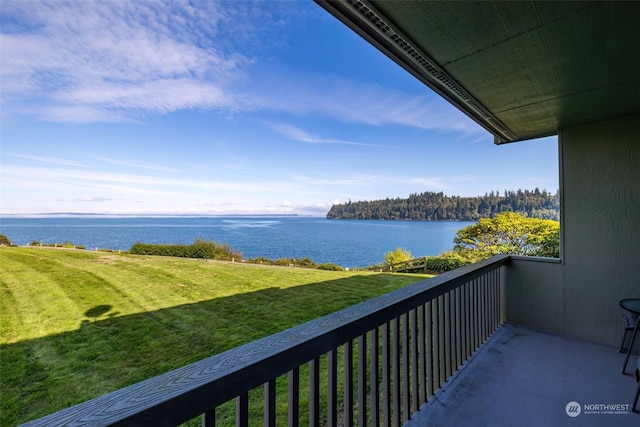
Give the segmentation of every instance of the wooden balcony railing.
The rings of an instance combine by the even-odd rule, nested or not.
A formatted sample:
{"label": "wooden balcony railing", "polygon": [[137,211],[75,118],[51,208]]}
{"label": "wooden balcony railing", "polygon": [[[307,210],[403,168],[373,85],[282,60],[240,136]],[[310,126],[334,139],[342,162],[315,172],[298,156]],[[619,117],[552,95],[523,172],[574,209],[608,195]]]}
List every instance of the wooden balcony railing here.
{"label": "wooden balcony railing", "polygon": [[[192,364],[27,423],[31,426],[74,426],[133,425],[174,426],[202,416],[202,426],[227,425],[322,425],[399,426],[411,417],[501,323],[500,267],[509,262],[509,255],[499,255],[487,260],[452,271]],[[227,414],[228,402],[235,400],[235,418]],[[276,391],[285,388],[284,397]]]}
{"label": "wooden balcony railing", "polygon": [[428,272],[428,261],[429,257],[422,257],[389,265],[389,272],[402,272],[406,273],[421,272]]}

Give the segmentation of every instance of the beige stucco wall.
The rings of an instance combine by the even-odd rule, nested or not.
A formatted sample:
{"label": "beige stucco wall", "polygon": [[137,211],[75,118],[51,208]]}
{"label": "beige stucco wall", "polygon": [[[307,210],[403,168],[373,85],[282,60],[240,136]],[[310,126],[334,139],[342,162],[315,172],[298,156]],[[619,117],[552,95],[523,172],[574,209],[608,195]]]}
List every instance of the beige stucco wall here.
{"label": "beige stucco wall", "polygon": [[563,130],[559,134],[561,198],[561,262],[557,264],[515,260],[505,271],[505,315],[507,319],[599,342],[618,345],[622,337],[621,310],[618,303],[621,298],[640,297],[640,114]]}

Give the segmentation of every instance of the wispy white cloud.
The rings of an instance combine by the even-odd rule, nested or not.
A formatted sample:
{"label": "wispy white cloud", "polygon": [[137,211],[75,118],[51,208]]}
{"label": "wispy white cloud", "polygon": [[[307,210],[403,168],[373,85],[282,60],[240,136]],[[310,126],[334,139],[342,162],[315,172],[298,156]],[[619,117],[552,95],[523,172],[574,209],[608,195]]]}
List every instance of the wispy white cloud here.
{"label": "wispy white cloud", "polygon": [[71,160],[55,158],[50,157],[46,157],[27,155],[8,153],[2,153],[5,155],[35,161],[54,164],[70,166],[81,167],[87,167],[87,166],[79,162]]}
{"label": "wispy white cloud", "polygon": [[451,178],[451,181],[455,183],[468,183],[476,181],[478,179],[476,176],[462,175],[456,175]]}
{"label": "wispy white cloud", "polygon": [[484,130],[469,118],[425,87],[422,94],[407,93],[383,87],[364,78],[360,80],[347,80],[339,76],[319,74],[309,75],[297,74],[285,69],[275,69],[265,73],[252,89],[255,94],[254,103],[255,108],[284,111],[299,116],[323,115],[339,121],[360,123],[373,126],[390,125],[398,125],[428,130],[451,131],[461,132],[465,134],[487,134]]}
{"label": "wispy white cloud", "polygon": [[141,162],[133,162],[94,156],[90,157],[92,158],[101,161],[113,164],[130,167],[137,168],[152,170],[160,171],[175,172],[179,173],[184,172],[178,169]]}
{"label": "wispy white cloud", "polygon": [[320,186],[342,186],[352,188],[367,186],[377,186],[391,184],[412,184],[418,186],[424,187],[425,191],[437,189],[442,190],[450,188],[447,179],[442,177],[389,176],[366,174],[356,174],[337,178],[314,177],[297,175],[294,180],[303,183],[314,183]]}
{"label": "wispy white cloud", "polygon": [[280,122],[261,121],[262,124],[272,130],[282,135],[291,140],[314,144],[337,144],[348,145],[371,146],[382,146],[382,145],[336,139],[321,137],[311,134],[295,126]]}
{"label": "wispy white cloud", "polygon": [[265,181],[242,183],[243,182],[168,178],[151,175],[129,174],[122,174],[110,172],[90,171],[75,169],[40,168],[9,165],[3,165],[2,172],[3,183],[11,183],[15,189],[18,185],[36,187],[42,185],[64,187],[74,191],[79,188],[88,189],[98,189],[132,193],[156,193],[160,191],[165,194],[174,196],[183,192],[226,191],[247,192],[251,193],[285,191],[301,191],[300,187],[288,181]]}
{"label": "wispy white cloud", "polygon": [[[91,197],[89,198],[83,198],[73,200],[76,202],[105,202],[114,200],[115,199],[100,197]],[[123,199],[118,199],[121,200]]]}
{"label": "wispy white cloud", "polygon": [[[187,108],[211,109],[216,108],[237,109],[243,104],[225,89],[243,75],[241,66],[250,61],[237,51],[226,51],[222,36],[216,33],[217,28],[229,19],[228,12],[215,2],[204,2],[194,7],[185,2],[137,2],[121,1],[99,2],[8,2],[3,2],[2,61],[2,99],[21,112],[32,111],[51,121],[85,121],[116,120],[147,113],[165,113]],[[10,25],[14,22],[22,22],[22,26]]]}
{"label": "wispy white cloud", "polygon": [[[283,112],[298,116],[318,115],[341,121],[377,126],[389,124],[433,130],[455,131],[467,134],[486,133],[475,123],[425,88],[423,94],[406,93],[382,87],[363,78],[350,80],[331,75],[292,70],[267,58],[270,52],[282,47],[287,37],[287,21],[298,19],[302,8],[291,2],[214,2],[158,1],[138,2],[113,0],[108,2],[3,1],[1,91],[4,114],[31,115],[45,121],[75,123],[108,122],[136,122],[149,116],[189,109],[230,113],[249,111]],[[307,134],[300,130],[278,126],[293,139],[311,143],[362,144],[358,142]]]}

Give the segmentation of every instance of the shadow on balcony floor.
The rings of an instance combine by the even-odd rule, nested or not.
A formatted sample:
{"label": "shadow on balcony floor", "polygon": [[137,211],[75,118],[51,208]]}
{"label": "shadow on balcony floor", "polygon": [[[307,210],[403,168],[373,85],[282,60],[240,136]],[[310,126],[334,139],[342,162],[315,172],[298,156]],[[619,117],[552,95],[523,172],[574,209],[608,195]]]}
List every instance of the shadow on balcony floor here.
{"label": "shadow on balcony floor", "polygon": [[[622,375],[621,370],[625,355],[618,352],[618,348],[607,346],[507,323],[500,327],[465,365],[445,383],[442,389],[421,408],[406,425],[411,426],[439,425],[459,426],[640,426],[640,414],[632,412],[631,405],[637,385],[633,373],[636,363],[629,362],[626,375]],[[579,402],[581,413],[573,417],[568,415],[567,409],[569,402]],[[609,410],[603,405],[617,405],[618,413]]]}

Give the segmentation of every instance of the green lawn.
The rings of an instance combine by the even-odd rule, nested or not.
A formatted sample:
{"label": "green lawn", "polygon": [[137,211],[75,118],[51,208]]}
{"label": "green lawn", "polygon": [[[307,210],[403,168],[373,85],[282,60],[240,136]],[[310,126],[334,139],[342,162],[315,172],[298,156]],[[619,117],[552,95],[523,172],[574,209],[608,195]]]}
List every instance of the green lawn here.
{"label": "green lawn", "polygon": [[28,248],[0,247],[0,426],[10,426],[36,418],[290,327],[424,279],[425,275],[381,274],[365,272],[340,272],[243,264],[94,252]]}

